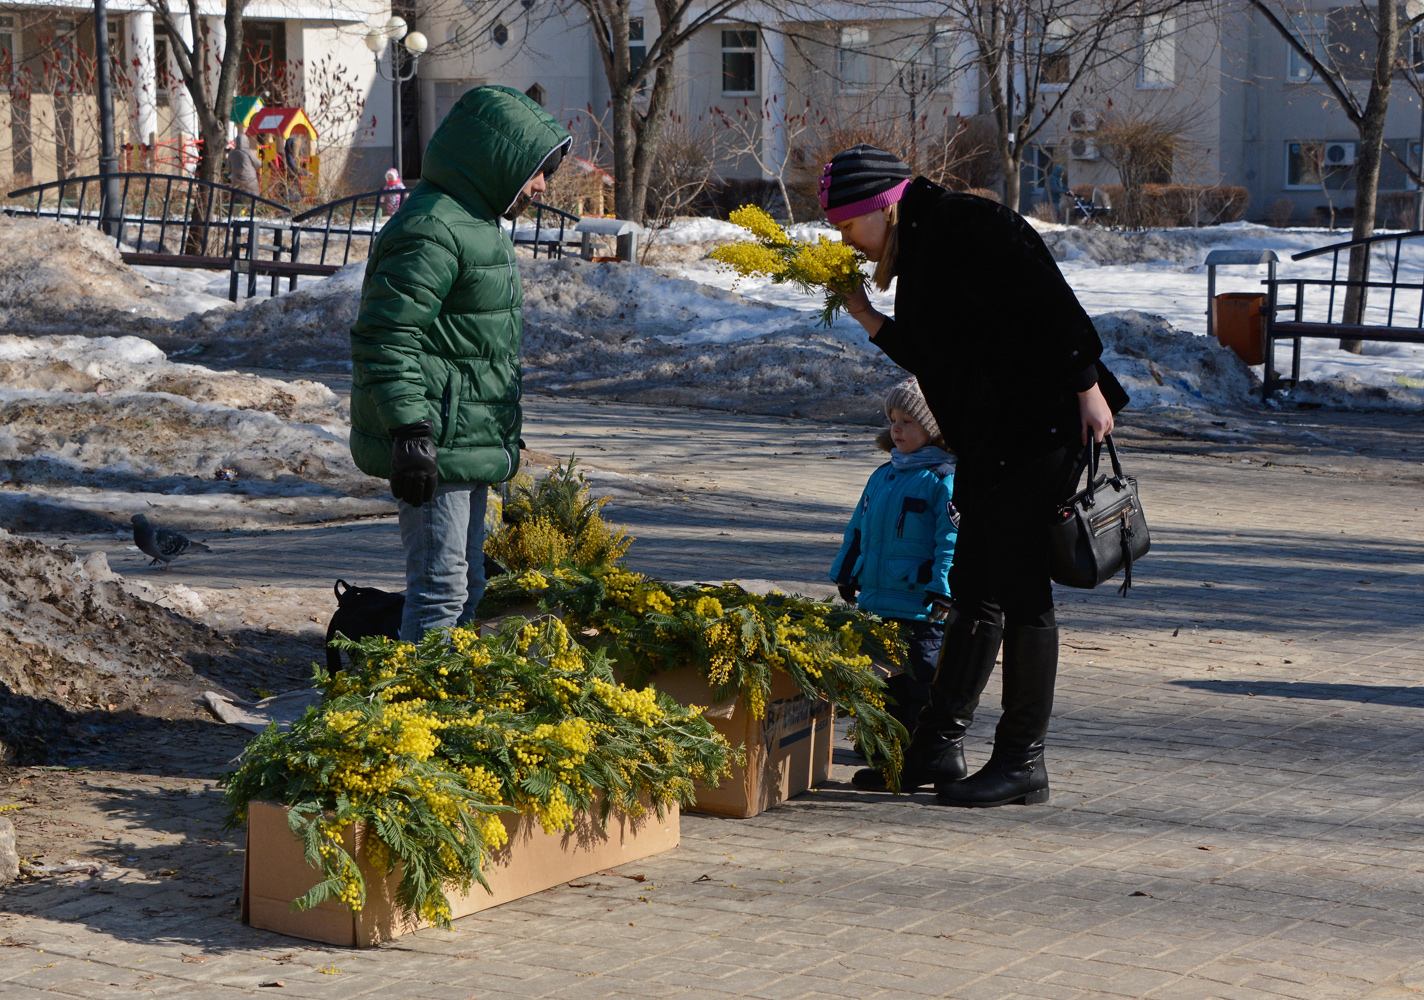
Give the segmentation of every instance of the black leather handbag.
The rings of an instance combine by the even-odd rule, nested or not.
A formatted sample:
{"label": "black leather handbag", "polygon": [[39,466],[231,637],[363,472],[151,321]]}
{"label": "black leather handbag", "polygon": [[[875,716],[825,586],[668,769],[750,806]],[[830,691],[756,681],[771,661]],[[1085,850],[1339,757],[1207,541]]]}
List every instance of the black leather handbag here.
{"label": "black leather handbag", "polygon": [[1091,589],[1121,573],[1125,576],[1118,592],[1125,597],[1131,584],[1133,563],[1148,553],[1150,546],[1149,530],[1139,498],[1136,479],[1124,475],[1112,438],[1109,434],[1105,439],[1112,469],[1112,475],[1099,475],[1100,446],[1091,444],[1085,447],[1072,482],[1075,490],[1085,470],[1088,474],[1087,485],[1060,504],[1050,528],[1050,575],[1055,582],[1070,587]]}

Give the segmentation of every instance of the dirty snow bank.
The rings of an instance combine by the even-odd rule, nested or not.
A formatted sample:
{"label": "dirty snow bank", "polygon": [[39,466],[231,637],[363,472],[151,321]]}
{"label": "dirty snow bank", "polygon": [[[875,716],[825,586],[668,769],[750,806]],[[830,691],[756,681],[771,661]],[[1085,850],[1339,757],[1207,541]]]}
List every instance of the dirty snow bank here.
{"label": "dirty snow bank", "polygon": [[[240,648],[204,626],[155,603],[111,571],[103,553],[79,554],[0,531],[0,759],[38,759],[46,739],[84,713],[104,719],[135,711],[168,717],[199,717],[191,701],[206,686],[236,684],[239,691],[273,673],[257,652]],[[166,594],[148,587],[147,596],[163,599]]]}
{"label": "dirty snow bank", "polygon": [[[153,344],[139,338],[21,337],[0,337],[0,509],[9,525],[28,529],[91,530],[126,524],[128,515],[155,505],[208,511],[204,524],[235,527],[284,513],[298,519],[387,512],[384,483],[359,473],[349,455],[347,405],[321,383],[290,382],[169,362]],[[214,478],[220,470],[231,470],[234,479]]]}
{"label": "dirty snow bank", "polygon": [[153,282],[123,263],[115,243],[94,227],[57,222],[0,216],[0,322],[0,331],[26,333],[83,329],[135,315],[170,318],[184,314],[171,308]]}

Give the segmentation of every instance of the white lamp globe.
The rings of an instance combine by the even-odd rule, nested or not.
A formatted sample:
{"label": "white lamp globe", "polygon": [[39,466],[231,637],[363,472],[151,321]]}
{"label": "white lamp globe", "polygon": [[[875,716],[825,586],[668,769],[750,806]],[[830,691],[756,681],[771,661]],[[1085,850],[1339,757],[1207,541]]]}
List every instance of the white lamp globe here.
{"label": "white lamp globe", "polygon": [[386,23],[385,30],[387,37],[397,40],[403,38],[407,30],[407,23],[404,18],[394,14]]}
{"label": "white lamp globe", "polygon": [[412,31],[405,38],[404,45],[408,52],[416,56],[423,54],[428,48],[428,41],[425,35],[418,31]]}
{"label": "white lamp globe", "polygon": [[385,48],[387,43],[386,35],[382,32],[373,30],[365,36],[365,42],[366,46],[370,51],[378,56],[381,55]]}

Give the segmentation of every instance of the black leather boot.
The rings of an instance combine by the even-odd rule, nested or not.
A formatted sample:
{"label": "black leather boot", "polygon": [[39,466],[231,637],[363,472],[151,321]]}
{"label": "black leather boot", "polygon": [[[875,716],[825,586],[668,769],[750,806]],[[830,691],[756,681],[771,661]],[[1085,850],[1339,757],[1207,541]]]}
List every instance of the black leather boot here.
{"label": "black leather boot", "polygon": [[1003,680],[1003,714],[997,727],[993,752],[984,767],[968,778],[935,785],[940,804],[963,807],[989,807],[1010,804],[1039,804],[1049,801],[1049,784],[1044,758],[1044,741],[1052,709],[1058,650],[1058,629],[1009,625],[1004,631]]}
{"label": "black leather boot", "polygon": [[[1003,629],[993,623],[975,619],[951,609],[945,623],[945,634],[940,658],[930,692],[930,703],[921,713],[904,755],[900,786],[902,792],[911,792],[923,786],[958,780],[968,774],[963,752],[963,740],[995,663],[1003,636]],[[888,785],[881,768],[859,769],[852,778],[853,787],[869,791],[888,791]]]}

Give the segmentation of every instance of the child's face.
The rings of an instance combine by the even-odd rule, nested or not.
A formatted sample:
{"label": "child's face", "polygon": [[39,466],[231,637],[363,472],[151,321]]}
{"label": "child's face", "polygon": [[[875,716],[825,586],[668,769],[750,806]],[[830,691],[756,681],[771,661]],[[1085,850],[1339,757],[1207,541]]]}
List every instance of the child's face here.
{"label": "child's face", "polygon": [[929,434],[912,416],[897,408],[893,408],[890,412],[892,442],[901,454],[911,454],[929,443]]}

